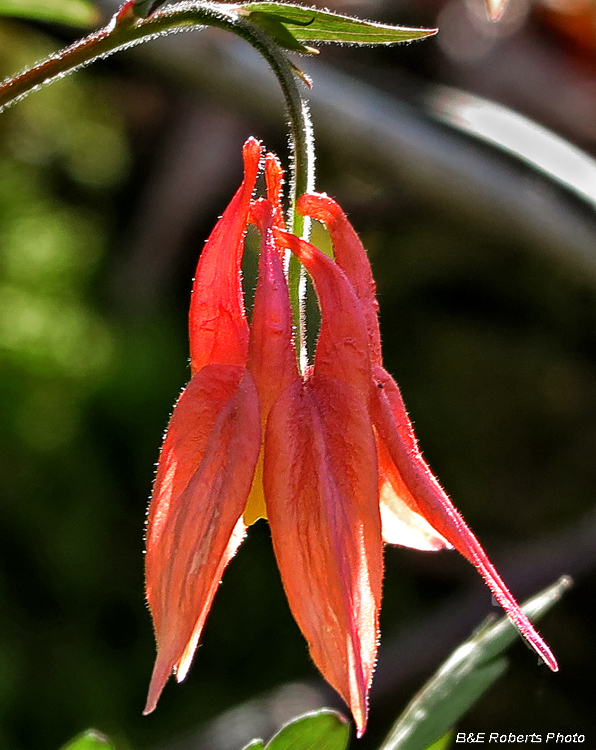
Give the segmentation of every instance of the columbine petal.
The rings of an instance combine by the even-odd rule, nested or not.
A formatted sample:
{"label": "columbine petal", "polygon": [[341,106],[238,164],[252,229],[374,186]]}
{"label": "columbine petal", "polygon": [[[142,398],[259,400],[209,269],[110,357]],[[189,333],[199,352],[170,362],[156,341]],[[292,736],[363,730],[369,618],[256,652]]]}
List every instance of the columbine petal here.
{"label": "columbine petal", "polygon": [[261,442],[261,429],[257,394],[252,376],[241,367],[226,365],[207,365],[193,377],[176,405],[162,449],[149,516],[146,562],[147,597],[153,616],[158,652],[145,713],[152,711],[169,675],[177,667],[179,681],[185,675],[222,573],[242,539],[245,525],[239,524],[251,486]]}
{"label": "columbine petal", "polygon": [[357,234],[339,205],[331,198],[325,194],[309,193],[301,196],[297,204],[297,209],[301,213],[325,224],[333,244],[335,260],[349,280],[362,306],[362,310],[369,336],[369,346],[371,361],[378,364],[382,362],[381,344],[378,317],[379,306],[376,297],[376,286],[366,252]]}
{"label": "columbine petal", "polygon": [[240,270],[244,235],[261,155],[260,143],[251,138],[244,146],[245,179],[205,245],[197,268],[189,319],[192,378],[175,407],[162,448],[148,517],[146,567],[147,597],[153,617],[158,651],[145,712],[152,711],[171,672],[176,671],[179,682],[186,675],[221,575],[245,534],[242,516],[252,484],[261,444],[261,426],[259,400],[253,377],[247,370],[248,329],[243,300]]}
{"label": "columbine petal", "polygon": [[192,292],[189,319],[191,366],[192,375],[198,372],[205,364],[215,362],[225,364],[244,365],[246,361],[249,332],[244,306],[241,275],[241,265],[248,217],[261,157],[261,144],[252,137],[245,143],[243,151],[245,175],[241,186],[236,193],[208,239],[200,257]]}
{"label": "columbine petal", "polygon": [[382,571],[382,548],[377,493],[376,458],[368,413],[357,393],[339,380],[314,376],[305,387],[300,380],[284,392],[271,411],[266,433],[264,483],[274,550],[291,610],[309,645],[311,656],[324,677],[340,694],[351,708],[360,733],[364,731],[367,709],[367,695],[375,666]]}
{"label": "columbine petal", "polygon": [[280,229],[285,229],[285,223],[283,209],[281,201],[284,178],[283,170],[279,161],[276,155],[270,152],[266,154],[265,165],[265,175],[267,199],[272,206],[273,216],[272,224]]}
{"label": "columbine petal", "polygon": [[[393,482],[389,481],[385,472],[382,467],[384,463],[380,453],[385,447],[381,444],[377,443],[380,464],[379,471],[379,497],[383,540],[389,544],[400,545],[424,551],[436,551],[452,547],[426,520],[422,515],[412,509],[412,503],[404,501],[404,497],[409,497],[410,493],[400,476],[393,472]],[[389,469],[393,468],[391,458],[388,459]],[[395,491],[396,477],[400,492]]]}
{"label": "columbine petal", "polygon": [[337,377],[352,385],[363,393],[367,393],[371,383],[371,369],[366,322],[363,315],[363,308],[354,291],[352,285],[340,267],[311,244],[292,235],[274,228],[274,235],[281,246],[291,249],[311,274],[321,309],[321,324],[316,350],[314,367],[316,372]]}
{"label": "columbine petal", "polygon": [[255,379],[260,396],[263,423],[266,422],[270,409],[279,394],[298,377],[296,356],[292,340],[293,323],[288,291],[282,263],[273,235],[273,226],[276,219],[275,209],[268,200],[253,204],[252,218],[257,225],[262,236],[261,253],[259,263],[259,276],[254,299],[249,352],[249,368]]}
{"label": "columbine petal", "polygon": [[265,459],[264,480],[273,545],[291,610],[308,642],[312,658],[328,682],[340,693],[351,709],[361,736],[366,725],[368,693],[376,658],[382,575],[382,547],[378,498],[377,456],[367,403],[370,365],[366,343],[367,333],[356,296],[341,270],[313,246],[289,234],[273,231],[279,243],[293,250],[311,273],[319,299],[322,322],[313,369],[304,380],[297,378],[279,397],[270,411],[265,437]]}

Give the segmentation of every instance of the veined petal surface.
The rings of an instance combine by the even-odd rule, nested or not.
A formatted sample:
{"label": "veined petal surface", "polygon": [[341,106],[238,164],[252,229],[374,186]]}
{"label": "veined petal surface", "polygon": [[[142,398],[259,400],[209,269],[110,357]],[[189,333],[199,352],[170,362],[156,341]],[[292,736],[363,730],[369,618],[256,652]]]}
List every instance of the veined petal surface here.
{"label": "veined petal surface", "polygon": [[313,367],[304,379],[297,378],[277,399],[270,410],[265,436],[264,485],[274,549],[291,610],[309,644],[311,656],[326,679],[337,690],[351,708],[360,736],[366,726],[368,693],[376,658],[383,563],[378,488],[378,460],[368,406],[371,372],[366,327],[361,308],[352,286],[340,268],[310,243],[273,228],[274,237],[280,245],[293,251],[311,274],[321,308],[321,325]]}
{"label": "veined petal surface", "polygon": [[186,673],[223,570],[233,555],[244,534],[241,518],[251,486],[261,443],[261,428],[258,398],[253,378],[244,368],[231,365],[208,365],[193,377],[175,407],[161,453],[148,520],[146,566],[147,598],[153,616],[158,652],[145,713],[152,711],[171,672],[176,668],[180,680]]}
{"label": "veined petal surface", "polygon": [[284,391],[271,410],[266,430],[264,482],[273,545],[290,608],[309,645],[311,656],[324,677],[339,693],[350,707],[361,736],[366,725],[368,692],[376,659],[383,568],[377,483],[377,458],[367,406],[356,389],[340,380],[315,373],[305,382],[298,380]]}

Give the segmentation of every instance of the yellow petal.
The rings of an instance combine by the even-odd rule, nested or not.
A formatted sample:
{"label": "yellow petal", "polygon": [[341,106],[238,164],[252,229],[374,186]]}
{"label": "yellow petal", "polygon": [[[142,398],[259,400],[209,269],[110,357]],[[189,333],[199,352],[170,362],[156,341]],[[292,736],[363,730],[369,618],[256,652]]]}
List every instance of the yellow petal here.
{"label": "yellow petal", "polygon": [[263,450],[261,449],[252,487],[243,516],[244,523],[247,527],[251,525],[261,518],[268,519],[263,486]]}

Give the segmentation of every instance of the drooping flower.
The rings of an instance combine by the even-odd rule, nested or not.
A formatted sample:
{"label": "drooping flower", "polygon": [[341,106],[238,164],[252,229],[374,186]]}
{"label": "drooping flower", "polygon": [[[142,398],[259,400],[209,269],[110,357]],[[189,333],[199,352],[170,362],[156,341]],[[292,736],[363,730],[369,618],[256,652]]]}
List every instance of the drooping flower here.
{"label": "drooping flower", "polygon": [[[297,210],[325,223],[334,245],[334,260],[285,230],[280,199],[282,171],[274,156],[266,157],[267,199],[252,200],[262,147],[251,138],[244,146],[245,179],[206,244],[197,267],[190,312],[191,381],[176,404],[161,452],[149,514],[147,541],[147,597],[153,615],[158,652],[145,713],[152,711],[172,670],[180,682],[187,672],[222,573],[244,537],[246,527],[260,517],[268,517],[276,559],[291,610],[308,643],[313,662],[351,708],[360,736],[366,725],[368,693],[376,659],[383,564],[383,541],[429,550],[453,546],[474,564],[507,614],[552,669],[557,669],[554,657],[519,608],[480,546],[424,461],[395,381],[383,370],[374,283],[365,250],[341,209],[327,195],[304,195]],[[313,366],[300,375],[292,333],[292,314],[282,258],[291,249],[312,277],[322,314]],[[245,315],[240,268],[247,223],[255,223],[262,237],[259,273],[250,329]]]}

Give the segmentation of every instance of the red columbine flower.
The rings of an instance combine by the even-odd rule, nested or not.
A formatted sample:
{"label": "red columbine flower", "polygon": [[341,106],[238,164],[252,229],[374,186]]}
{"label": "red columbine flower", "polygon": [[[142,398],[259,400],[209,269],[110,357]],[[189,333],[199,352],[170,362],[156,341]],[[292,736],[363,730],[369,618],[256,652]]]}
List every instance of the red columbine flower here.
{"label": "red columbine flower", "polygon": [[[375,287],[366,253],[341,209],[328,196],[302,195],[297,209],[326,224],[334,245],[335,261],[284,229],[280,198],[282,172],[274,156],[266,158],[267,200],[251,200],[262,152],[259,144],[251,139],[244,145],[245,179],[207,242],[198,264],[190,312],[191,381],[176,404],[162,449],[149,514],[147,541],[147,598],[153,614],[158,652],[145,711],[152,711],[171,671],[181,680],[186,675],[222,572],[243,539],[248,524],[268,516],[274,549],[288,601],[318,668],[351,708],[360,736],[366,726],[367,698],[376,657],[383,568],[382,541],[430,550],[454,546],[475,565],[511,619],[552,669],[557,669],[555,658],[518,607],[481,547],[423,460],[396,384],[382,366]],[[312,277],[321,310],[321,326],[313,365],[302,376],[298,371],[292,335],[292,316],[282,258],[286,249],[294,252]],[[263,238],[250,331],[245,315],[240,272],[244,235],[248,222],[256,224]]]}

